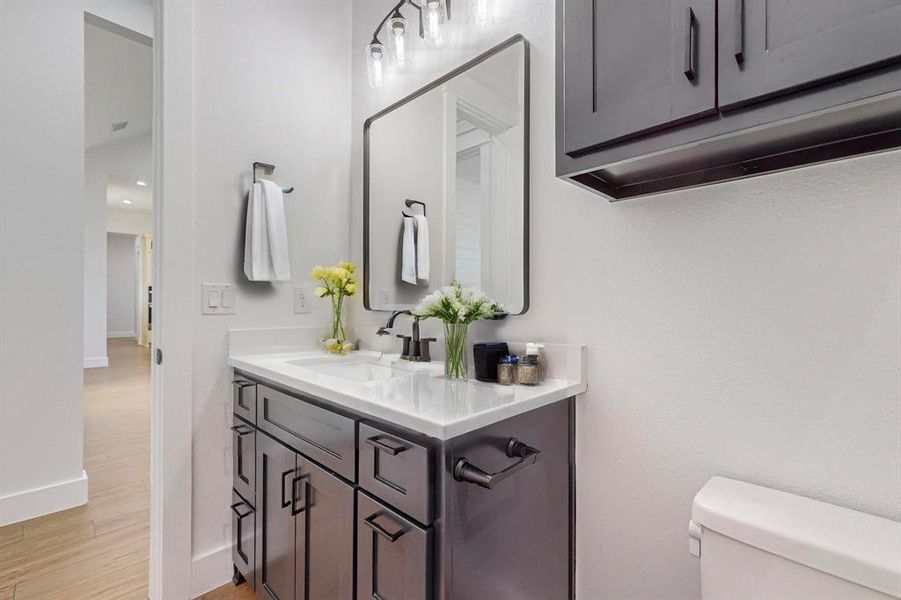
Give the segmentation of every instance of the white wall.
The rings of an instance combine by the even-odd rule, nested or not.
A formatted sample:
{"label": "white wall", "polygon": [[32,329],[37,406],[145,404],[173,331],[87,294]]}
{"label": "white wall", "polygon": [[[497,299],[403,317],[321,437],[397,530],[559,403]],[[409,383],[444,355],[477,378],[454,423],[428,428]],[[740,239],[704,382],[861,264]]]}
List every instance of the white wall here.
{"label": "white wall", "polygon": [[0,525],[84,502],[87,490],[82,467],[82,299],[84,155],[82,87],[83,77],[83,18],[77,4],[2,2],[0,6],[0,247]]}
{"label": "white wall", "polygon": [[[227,366],[226,338],[229,327],[267,327],[321,324],[327,326],[326,304],[317,302],[312,314],[293,315],[293,283],[248,283],[242,271],[245,200],[253,160],[275,164],[274,179],[296,189],[286,200],[293,278],[295,284],[313,287],[308,274],[315,264],[332,264],[345,257],[348,244],[348,200],[350,193],[350,1],[234,2],[196,2],[194,31],[195,67],[195,239],[196,315],[194,329],[193,543],[197,569],[219,574],[219,584],[231,577],[229,500],[231,487],[231,370]],[[237,284],[236,316],[200,316],[201,282]]]}
{"label": "white wall", "polygon": [[149,32],[152,22],[147,0],[99,0],[90,2],[38,0],[31,2],[0,2],[0,254],[0,525],[85,502],[87,497],[87,481],[82,466],[83,411],[82,400],[83,328],[82,323],[85,207],[84,138],[84,11],[86,7],[111,20],[125,19]]}
{"label": "white wall", "polygon": [[[557,179],[554,174],[554,4],[550,0],[499,3],[495,29],[479,33],[471,23],[470,3],[454,2],[454,22],[466,24],[467,32],[457,30],[444,50],[415,54],[416,70],[377,92],[367,86],[363,50],[385,8],[381,3],[354,0],[353,176],[353,245],[355,259],[361,259],[362,123],[368,115],[514,33],[523,32],[532,44],[532,145],[531,309],[525,316],[479,326],[474,336],[588,343],[590,391],[578,400],[578,534],[577,597],[584,599],[691,599],[699,596],[698,563],[687,552],[686,530],[692,496],[714,474],[728,475],[897,519],[901,518],[901,393],[899,386],[901,199],[901,151],[614,204]],[[374,333],[386,314],[356,312],[357,332]]]}
{"label": "white wall", "polygon": [[84,366],[107,366],[106,340],[107,336],[107,232],[139,234],[152,233],[152,215],[107,207],[107,189],[109,177],[137,173],[150,173],[152,143],[150,134],[95,147],[84,152],[85,163],[84,290]]}
{"label": "white wall", "polygon": [[138,263],[135,236],[110,233],[107,237],[107,265],[108,269],[107,288],[107,337],[134,337],[137,332],[136,318],[137,314],[137,271]]}

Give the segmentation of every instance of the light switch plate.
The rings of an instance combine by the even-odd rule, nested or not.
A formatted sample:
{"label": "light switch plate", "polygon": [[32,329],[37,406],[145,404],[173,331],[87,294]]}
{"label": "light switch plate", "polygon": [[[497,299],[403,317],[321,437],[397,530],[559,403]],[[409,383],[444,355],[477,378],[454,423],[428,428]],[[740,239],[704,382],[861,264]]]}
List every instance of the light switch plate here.
{"label": "light switch plate", "polygon": [[203,283],[201,296],[202,308],[202,314],[210,315],[236,314],[235,286],[232,284],[215,284]]}
{"label": "light switch plate", "polygon": [[300,286],[294,287],[294,314],[306,314],[311,312],[311,303],[313,296],[311,288]]}
{"label": "light switch plate", "polygon": [[394,296],[394,291],[390,289],[380,289],[378,293],[378,297],[379,307],[382,308],[388,307],[394,304],[395,297]]}

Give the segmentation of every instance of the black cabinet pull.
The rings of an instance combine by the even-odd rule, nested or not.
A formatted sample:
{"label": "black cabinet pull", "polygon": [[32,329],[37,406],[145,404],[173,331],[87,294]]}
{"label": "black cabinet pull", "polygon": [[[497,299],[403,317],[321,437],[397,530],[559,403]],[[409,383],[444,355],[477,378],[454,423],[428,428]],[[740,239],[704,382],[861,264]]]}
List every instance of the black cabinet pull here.
{"label": "black cabinet pull", "polygon": [[293,505],[292,504],[294,500],[293,489],[293,484],[292,487],[292,495],[290,499],[287,498],[286,493],[286,478],[290,475],[296,473],[296,469],[292,468],[283,472],[281,476],[281,508],[286,508]]}
{"label": "black cabinet pull", "polygon": [[382,440],[383,436],[374,436],[366,439],[366,443],[386,452],[394,456],[408,449],[407,445],[400,443],[396,445],[389,444]]}
{"label": "black cabinet pull", "polygon": [[243,436],[248,434],[253,433],[254,430],[250,426],[242,424],[231,427],[231,430],[235,432],[240,436]]}
{"label": "black cabinet pull", "polygon": [[[309,478],[310,473],[298,475],[292,479],[292,488],[291,511],[292,515],[297,515],[304,511],[307,507],[305,495],[301,490],[305,490],[305,486],[298,490],[298,484],[302,483],[305,479]],[[304,499],[304,503],[298,509],[298,501],[302,496]]]}
{"label": "black cabinet pull", "polygon": [[736,32],[734,53],[734,57],[738,65],[742,65],[745,59],[744,55],[745,35],[744,27],[745,17],[745,0],[735,0],[735,28]]}
{"label": "black cabinet pull", "polygon": [[[253,513],[253,509],[249,507],[246,502],[241,501],[231,505],[231,509],[235,514],[238,517],[239,521],[242,520],[248,516]],[[243,513],[238,510],[238,507],[243,506],[241,505],[247,506],[248,510]]]}
{"label": "black cabinet pull", "polygon": [[381,525],[374,520],[383,515],[380,513],[376,513],[364,519],[364,524],[377,533],[381,535],[393,543],[399,539],[406,532],[405,528],[401,527],[396,531],[392,533],[387,530]]}
{"label": "black cabinet pull", "polygon": [[697,21],[695,15],[691,7],[687,7],[686,11],[684,65],[684,74],[689,81],[694,82],[697,80],[697,35],[696,37]]}
{"label": "black cabinet pull", "polygon": [[459,482],[472,483],[488,489],[492,489],[496,485],[524,468],[541,460],[542,452],[527,445],[515,438],[510,438],[506,448],[506,455],[512,458],[519,457],[518,461],[500,471],[493,473],[488,473],[471,463],[465,458],[460,458],[455,464],[453,471],[454,479]]}

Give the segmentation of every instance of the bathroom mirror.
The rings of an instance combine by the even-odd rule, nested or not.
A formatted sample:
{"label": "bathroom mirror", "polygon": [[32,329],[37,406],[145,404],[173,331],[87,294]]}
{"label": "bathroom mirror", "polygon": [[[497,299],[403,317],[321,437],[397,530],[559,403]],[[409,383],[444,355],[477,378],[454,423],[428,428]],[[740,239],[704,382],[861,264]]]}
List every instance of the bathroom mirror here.
{"label": "bathroom mirror", "polygon": [[370,310],[400,310],[413,308],[425,295],[456,280],[504,304],[508,314],[522,314],[528,309],[529,71],[528,43],[517,35],[368,119],[364,127],[364,306]]}

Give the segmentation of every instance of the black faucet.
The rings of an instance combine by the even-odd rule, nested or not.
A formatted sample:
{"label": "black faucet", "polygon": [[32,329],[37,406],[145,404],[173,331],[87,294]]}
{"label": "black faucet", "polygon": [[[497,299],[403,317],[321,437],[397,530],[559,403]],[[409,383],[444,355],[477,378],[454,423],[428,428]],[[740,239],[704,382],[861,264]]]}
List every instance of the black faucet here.
{"label": "black faucet", "polygon": [[402,310],[393,312],[384,326],[379,328],[377,335],[383,336],[390,335],[393,331],[395,320],[401,315],[409,315],[413,317],[412,335],[408,336],[398,333],[396,337],[403,339],[403,349],[401,353],[401,359],[417,362],[431,362],[429,347],[429,343],[436,341],[436,338],[420,339],[420,318],[408,310]]}

